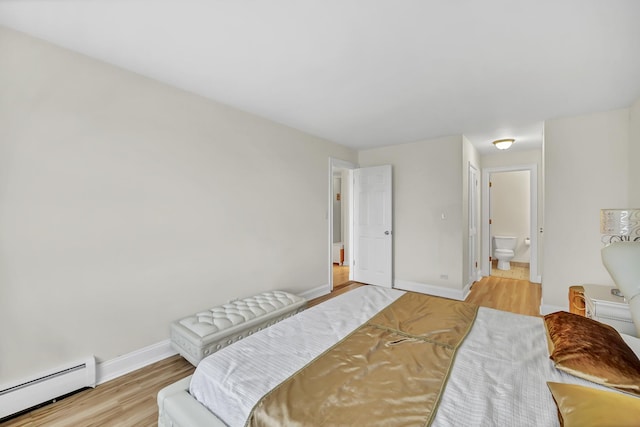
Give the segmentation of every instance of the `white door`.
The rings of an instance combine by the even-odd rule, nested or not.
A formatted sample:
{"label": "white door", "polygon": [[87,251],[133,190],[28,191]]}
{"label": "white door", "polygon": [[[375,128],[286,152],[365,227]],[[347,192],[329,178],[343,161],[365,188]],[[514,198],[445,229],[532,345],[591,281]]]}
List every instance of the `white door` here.
{"label": "white door", "polygon": [[392,269],[392,173],[391,165],[354,169],[354,220],[353,229],[354,235],[353,280],[364,283],[382,286],[389,288],[393,287]]}

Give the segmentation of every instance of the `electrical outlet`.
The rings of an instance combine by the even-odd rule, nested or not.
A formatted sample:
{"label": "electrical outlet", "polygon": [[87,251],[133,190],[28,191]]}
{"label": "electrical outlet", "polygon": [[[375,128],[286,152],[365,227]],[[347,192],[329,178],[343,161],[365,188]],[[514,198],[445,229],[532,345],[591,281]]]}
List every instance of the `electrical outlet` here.
{"label": "electrical outlet", "polygon": [[448,275],[446,274],[441,274],[440,277],[440,279],[444,280],[448,280]]}

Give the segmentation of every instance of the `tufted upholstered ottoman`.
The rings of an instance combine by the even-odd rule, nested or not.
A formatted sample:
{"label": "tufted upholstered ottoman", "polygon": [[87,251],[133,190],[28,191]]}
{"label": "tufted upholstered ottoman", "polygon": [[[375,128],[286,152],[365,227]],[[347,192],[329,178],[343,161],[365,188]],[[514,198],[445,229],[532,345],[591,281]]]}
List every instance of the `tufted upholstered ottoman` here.
{"label": "tufted upholstered ottoman", "polygon": [[172,347],[182,356],[195,366],[205,357],[234,342],[276,323],[301,311],[306,307],[306,299],[283,291],[269,291],[255,296],[230,302],[173,322],[170,327]]}

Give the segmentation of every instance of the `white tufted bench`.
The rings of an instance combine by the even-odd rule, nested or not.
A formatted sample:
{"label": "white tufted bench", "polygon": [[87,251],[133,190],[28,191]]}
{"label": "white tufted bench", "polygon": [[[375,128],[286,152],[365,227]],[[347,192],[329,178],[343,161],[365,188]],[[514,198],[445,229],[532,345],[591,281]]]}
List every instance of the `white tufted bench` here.
{"label": "white tufted bench", "polygon": [[270,291],[255,296],[239,300],[233,300],[228,303],[173,322],[170,327],[172,347],[182,356],[195,366],[205,357],[234,342],[276,323],[301,311],[306,307],[306,299],[283,291]]}

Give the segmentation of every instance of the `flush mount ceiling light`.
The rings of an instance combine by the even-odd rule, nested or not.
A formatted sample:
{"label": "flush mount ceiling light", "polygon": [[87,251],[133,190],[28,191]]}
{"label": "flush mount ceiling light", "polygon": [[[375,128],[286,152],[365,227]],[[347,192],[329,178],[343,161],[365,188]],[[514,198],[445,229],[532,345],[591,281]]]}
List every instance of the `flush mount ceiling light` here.
{"label": "flush mount ceiling light", "polygon": [[511,146],[515,141],[515,139],[507,138],[509,139],[501,139],[493,141],[493,143],[496,147],[497,148],[501,150],[505,150],[511,147]]}

